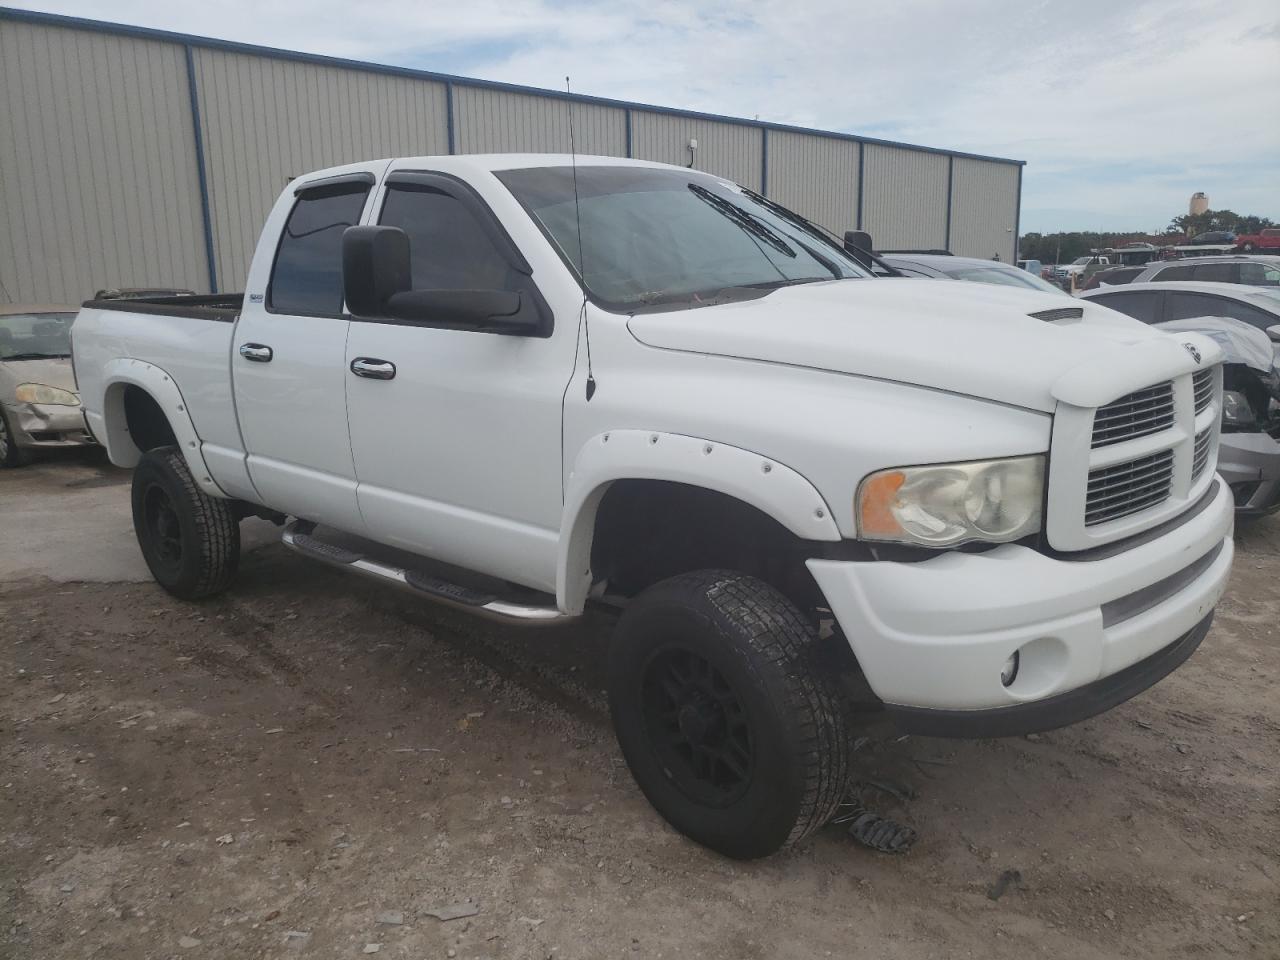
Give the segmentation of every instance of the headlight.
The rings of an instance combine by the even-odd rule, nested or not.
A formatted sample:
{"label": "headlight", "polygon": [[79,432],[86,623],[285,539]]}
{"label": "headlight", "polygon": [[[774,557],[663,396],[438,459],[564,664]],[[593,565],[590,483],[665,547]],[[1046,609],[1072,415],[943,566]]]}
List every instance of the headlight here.
{"label": "headlight", "polygon": [[1256,425],[1256,416],[1244,394],[1239,391],[1223,391],[1223,409],[1222,422],[1224,426],[1240,427],[1244,426],[1251,427]]}
{"label": "headlight", "polygon": [[1044,476],[1044,456],[1039,455],[1014,458],[883,470],[863,479],[854,501],[859,535],[862,539],[905,542],[940,547],[971,541],[1008,542],[1039,531],[1041,525]]}
{"label": "headlight", "polygon": [[75,406],[80,404],[79,398],[74,393],[58,388],[43,384],[33,383],[25,383],[18,386],[16,390],[16,398],[18,402],[39,404]]}

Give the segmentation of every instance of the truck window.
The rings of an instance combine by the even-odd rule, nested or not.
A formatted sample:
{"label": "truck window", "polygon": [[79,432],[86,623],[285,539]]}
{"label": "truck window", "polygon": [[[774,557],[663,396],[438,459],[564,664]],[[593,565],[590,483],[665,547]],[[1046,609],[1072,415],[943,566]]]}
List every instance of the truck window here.
{"label": "truck window", "polygon": [[500,290],[517,289],[512,269],[471,213],[455,198],[432,187],[404,184],[389,188],[383,207],[380,224],[401,228],[409,236],[411,261],[411,284],[413,289],[455,289]]}
{"label": "truck window", "polygon": [[1160,293],[1155,291],[1130,292],[1127,291],[1091,298],[1095,302],[1128,315],[1145,323],[1156,323],[1161,319],[1158,315]]}
{"label": "truck window", "polygon": [[342,260],[341,251],[343,233],[346,228],[358,224],[369,188],[365,183],[345,183],[302,193],[297,200],[283,230],[269,286],[267,302],[270,312],[309,316],[341,316],[343,303]]}

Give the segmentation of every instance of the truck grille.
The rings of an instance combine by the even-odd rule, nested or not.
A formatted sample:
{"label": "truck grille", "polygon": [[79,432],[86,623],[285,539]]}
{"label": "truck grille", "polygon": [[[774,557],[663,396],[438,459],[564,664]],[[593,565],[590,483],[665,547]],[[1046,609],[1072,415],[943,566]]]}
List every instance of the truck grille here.
{"label": "truck grille", "polygon": [[1194,443],[1192,465],[1192,477],[1193,481],[1200,477],[1208,461],[1212,431],[1208,428],[1196,435]]}
{"label": "truck grille", "polygon": [[1092,526],[1134,514],[1160,503],[1170,496],[1173,472],[1173,452],[1168,450],[1160,453],[1089,472],[1085,511],[1085,526]]}
{"label": "truck grille", "polygon": [[1133,390],[1096,407],[1060,402],[1054,414],[1045,528],[1049,543],[1057,550],[1082,550],[1126,538],[1174,517],[1202,496],[1211,482],[1217,458],[1221,394],[1221,367],[1198,368]]}
{"label": "truck grille", "polygon": [[1194,374],[1192,379],[1194,398],[1194,409],[1197,414],[1203,412],[1212,401],[1213,393],[1214,370],[1203,370]]}
{"label": "truck grille", "polygon": [[1091,445],[1094,449],[1162,431],[1173,425],[1174,417],[1173,382],[1165,382],[1124,396],[1098,409],[1095,414]]}

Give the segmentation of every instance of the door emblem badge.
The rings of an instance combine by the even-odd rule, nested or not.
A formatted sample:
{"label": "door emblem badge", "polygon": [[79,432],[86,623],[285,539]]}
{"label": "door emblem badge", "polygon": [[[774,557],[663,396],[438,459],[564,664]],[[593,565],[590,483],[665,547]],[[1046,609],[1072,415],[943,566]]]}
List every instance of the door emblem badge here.
{"label": "door emblem badge", "polygon": [[1198,349],[1191,343],[1184,342],[1182,345],[1189,353],[1197,364],[1201,363],[1202,358]]}

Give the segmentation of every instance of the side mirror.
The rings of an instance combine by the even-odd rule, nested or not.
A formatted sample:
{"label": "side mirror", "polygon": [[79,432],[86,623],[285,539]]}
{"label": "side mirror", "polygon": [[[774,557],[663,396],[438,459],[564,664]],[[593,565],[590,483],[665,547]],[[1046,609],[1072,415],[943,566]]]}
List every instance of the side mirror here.
{"label": "side mirror", "polygon": [[1273,325],[1266,328],[1266,332],[1270,338],[1274,341],[1280,342],[1280,324]]}
{"label": "side mirror", "polygon": [[864,231],[846,231],[844,235],[843,244],[846,251],[851,253],[864,252],[870,253],[874,251],[873,242],[870,234]]}
{"label": "side mirror", "polygon": [[347,306],[354,316],[390,318],[407,322],[503,331],[536,336],[539,326],[537,311],[522,311],[522,293],[493,290],[412,290],[410,244],[407,234],[399,228],[383,226],[355,226],[344,230],[342,248],[344,293]]}
{"label": "side mirror", "polygon": [[410,246],[407,234],[399,228],[382,226],[353,226],[344,230],[342,242],[343,281],[345,299],[349,310],[356,316],[379,316],[384,314],[388,301],[394,296],[411,290]]}

